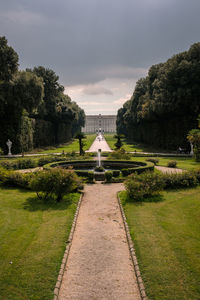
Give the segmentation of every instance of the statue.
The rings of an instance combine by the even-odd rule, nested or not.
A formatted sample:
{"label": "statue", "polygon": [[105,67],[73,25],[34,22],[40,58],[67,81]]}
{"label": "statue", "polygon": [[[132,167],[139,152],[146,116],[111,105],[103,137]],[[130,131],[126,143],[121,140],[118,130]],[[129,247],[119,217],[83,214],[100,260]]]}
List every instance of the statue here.
{"label": "statue", "polygon": [[8,155],[11,156],[12,155],[11,151],[12,143],[9,138],[8,141],[6,143],[8,147]]}
{"label": "statue", "polygon": [[190,144],[191,148],[190,155],[194,155],[193,145],[190,141]]}

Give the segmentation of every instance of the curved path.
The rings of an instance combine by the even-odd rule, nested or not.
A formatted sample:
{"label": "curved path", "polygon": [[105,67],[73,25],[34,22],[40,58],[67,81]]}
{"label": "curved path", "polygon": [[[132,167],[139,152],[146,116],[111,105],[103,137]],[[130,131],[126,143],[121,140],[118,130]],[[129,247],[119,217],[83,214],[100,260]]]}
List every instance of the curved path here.
{"label": "curved path", "polygon": [[112,152],[111,148],[109,146],[103,136],[101,134],[97,136],[93,143],[88,151],[85,152],[97,152],[99,148],[103,152]]}
{"label": "curved path", "polygon": [[177,168],[172,168],[161,166],[155,166],[156,169],[164,173],[172,173],[170,174],[175,173],[181,173],[185,170]]}
{"label": "curved path", "polygon": [[97,184],[85,186],[85,193],[82,202],[73,239],[58,299],[61,300],[67,299],[74,300],[98,300],[102,299],[117,300],[137,300],[141,299],[130,255],[124,227],[116,195],[118,191],[124,189],[122,184],[106,184],[97,183]]}

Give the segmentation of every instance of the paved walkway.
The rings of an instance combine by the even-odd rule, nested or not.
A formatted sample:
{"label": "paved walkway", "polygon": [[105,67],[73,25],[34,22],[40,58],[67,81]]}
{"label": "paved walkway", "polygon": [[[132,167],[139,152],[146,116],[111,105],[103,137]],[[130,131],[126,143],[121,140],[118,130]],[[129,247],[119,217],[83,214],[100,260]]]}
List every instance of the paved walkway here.
{"label": "paved walkway", "polygon": [[155,166],[156,169],[164,173],[181,173],[185,170],[177,168],[172,168],[160,166]]}
{"label": "paved walkway", "polygon": [[104,184],[98,183],[94,185],[85,185],[85,191],[80,210],[70,252],[59,295],[59,300],[69,299],[74,300],[137,300],[141,299],[129,251],[124,227],[116,195],[118,191],[123,189],[123,184]]}
{"label": "paved walkway", "polygon": [[97,152],[99,148],[100,149],[101,149],[102,152],[112,152],[112,150],[111,149],[102,135],[98,135],[88,151],[85,152]]}

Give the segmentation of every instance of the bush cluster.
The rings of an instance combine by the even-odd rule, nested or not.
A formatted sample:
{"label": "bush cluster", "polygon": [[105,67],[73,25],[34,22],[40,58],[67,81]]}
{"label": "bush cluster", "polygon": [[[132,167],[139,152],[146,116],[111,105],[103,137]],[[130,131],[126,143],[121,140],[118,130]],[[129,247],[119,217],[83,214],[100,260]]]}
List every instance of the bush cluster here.
{"label": "bush cluster", "polygon": [[113,172],[111,171],[106,171],[105,174],[105,182],[109,183],[112,182]]}
{"label": "bush cluster", "polygon": [[160,174],[147,171],[139,175],[136,173],[129,175],[125,183],[126,190],[130,199],[134,201],[141,201],[145,198],[153,195],[157,193],[163,189],[175,189],[193,187],[200,184],[200,168],[199,170],[183,172],[184,173],[174,173]]}
{"label": "bush cluster", "polygon": [[108,156],[109,159],[113,159],[126,160],[130,160],[131,158],[131,154],[127,153],[126,152],[122,147],[121,149],[111,152]]}
{"label": "bush cluster", "polygon": [[26,173],[24,174],[17,172],[0,168],[0,184],[4,185],[4,186],[25,188],[28,189],[29,187],[29,183],[33,175],[33,173]]}
{"label": "bush cluster", "polygon": [[125,186],[128,193],[129,198],[130,198],[136,201],[141,201],[141,200],[158,192],[163,189],[164,184],[162,178],[159,174],[148,171],[139,175],[136,173],[134,173],[128,176],[128,178],[125,182]]}
{"label": "bush cluster", "polygon": [[200,183],[200,177],[198,177],[198,173],[200,176],[200,170],[199,173],[194,171],[187,171],[189,172],[177,173],[167,174],[163,174],[161,175],[163,179],[165,189],[175,189],[182,188],[193,187]]}
{"label": "bush cluster", "polygon": [[69,193],[76,190],[80,188],[81,184],[80,180],[75,172],[71,169],[54,168],[52,169],[35,173],[33,177],[31,179],[29,184],[31,189],[36,192],[39,199],[47,200],[50,196],[55,196],[57,202],[60,202],[65,194]]}
{"label": "bush cluster", "polygon": [[177,161],[173,160],[171,161],[169,161],[167,165],[168,167],[172,168],[176,168],[177,166]]}
{"label": "bush cluster", "polygon": [[37,162],[34,160],[30,158],[25,158],[23,159],[18,159],[13,161],[11,160],[2,161],[0,162],[0,166],[8,170],[12,170],[23,169],[33,168],[37,166]]}

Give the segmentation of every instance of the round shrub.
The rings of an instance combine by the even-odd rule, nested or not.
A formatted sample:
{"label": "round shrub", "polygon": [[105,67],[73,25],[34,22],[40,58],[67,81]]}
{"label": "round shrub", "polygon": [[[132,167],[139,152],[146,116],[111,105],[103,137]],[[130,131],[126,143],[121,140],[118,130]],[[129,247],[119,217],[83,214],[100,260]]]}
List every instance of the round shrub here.
{"label": "round shrub", "polygon": [[106,182],[111,182],[112,180],[113,172],[111,171],[106,171],[105,174],[105,178]]}
{"label": "round shrub", "polygon": [[53,168],[53,169],[38,172],[33,175],[35,175],[30,182],[30,186],[32,190],[34,190],[37,194],[38,198],[45,200],[47,200],[49,195],[55,195],[57,200],[55,201],[60,202],[65,194],[69,193],[77,189],[80,185],[80,181],[78,177],[74,171],[70,169]]}
{"label": "round shrub", "polygon": [[168,167],[172,168],[176,168],[177,166],[177,161],[173,160],[171,161],[169,161],[167,165]]}

